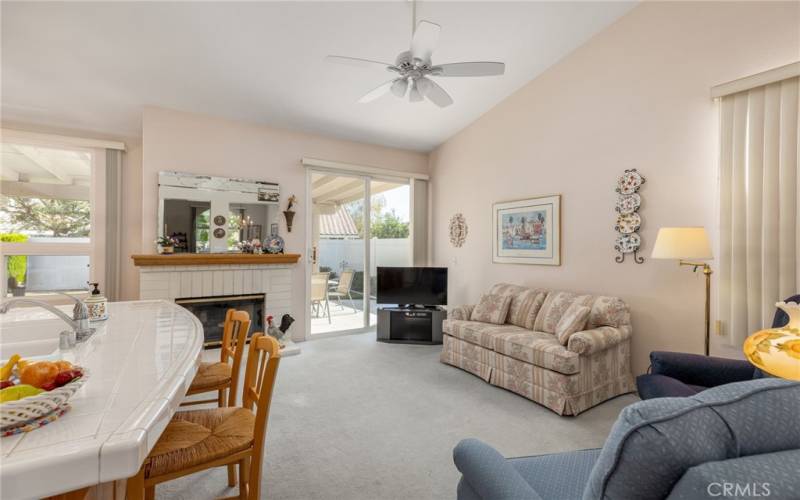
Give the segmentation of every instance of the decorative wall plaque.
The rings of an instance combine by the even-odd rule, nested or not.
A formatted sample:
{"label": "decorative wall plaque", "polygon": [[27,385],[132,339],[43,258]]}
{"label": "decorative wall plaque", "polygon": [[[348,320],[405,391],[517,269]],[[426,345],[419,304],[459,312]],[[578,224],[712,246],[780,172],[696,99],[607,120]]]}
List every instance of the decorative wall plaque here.
{"label": "decorative wall plaque", "polygon": [[213,220],[215,225],[220,226],[224,226],[226,222],[226,218],[222,215],[216,215]]}
{"label": "decorative wall plaque", "polygon": [[615,208],[617,215],[614,229],[619,233],[615,240],[615,249],[620,253],[614,258],[617,263],[624,262],[626,254],[633,254],[634,263],[641,264],[645,259],[637,254],[641,244],[641,239],[637,232],[642,224],[642,218],[638,212],[641,206],[642,200],[638,191],[646,180],[636,169],[629,169],[618,179],[616,191],[619,195]]}
{"label": "decorative wall plaque", "polygon": [[218,228],[214,229],[213,233],[214,237],[220,239],[225,237],[226,233],[225,229],[221,228]]}
{"label": "decorative wall plaque", "polygon": [[451,244],[455,247],[462,247],[465,242],[468,232],[468,227],[465,219],[462,213],[457,213],[451,217],[449,225],[449,235]]}

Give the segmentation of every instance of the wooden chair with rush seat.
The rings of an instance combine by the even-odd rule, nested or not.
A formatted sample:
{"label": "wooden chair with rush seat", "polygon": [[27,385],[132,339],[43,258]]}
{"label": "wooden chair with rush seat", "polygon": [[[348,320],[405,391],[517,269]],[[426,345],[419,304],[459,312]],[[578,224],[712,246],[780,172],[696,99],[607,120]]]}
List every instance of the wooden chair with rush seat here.
{"label": "wooden chair with rush seat", "polygon": [[238,464],[239,474],[239,495],[228,498],[259,499],[264,444],[271,400],[280,358],[279,343],[272,337],[258,332],[251,337],[242,392],[242,407],[229,407],[195,410],[176,413],[147,457],[137,475],[129,479],[127,485],[127,499],[132,500],[155,499],[155,485],[180,477],[211,468]]}
{"label": "wooden chair with rush seat", "polygon": [[[219,362],[202,362],[187,392],[187,396],[214,391],[218,392],[218,398],[184,401],[180,406],[185,406],[217,402],[219,407],[235,405],[240,366],[251,322],[248,312],[229,309],[226,314],[223,331],[220,360]],[[230,393],[226,403],[226,392]]]}

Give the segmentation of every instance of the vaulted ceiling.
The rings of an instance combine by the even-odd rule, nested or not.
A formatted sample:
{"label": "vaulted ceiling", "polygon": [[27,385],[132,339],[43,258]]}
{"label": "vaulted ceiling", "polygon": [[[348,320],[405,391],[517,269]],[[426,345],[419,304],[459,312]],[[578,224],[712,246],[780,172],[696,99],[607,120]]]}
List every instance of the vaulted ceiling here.
{"label": "vaulted ceiling", "polygon": [[330,53],[391,62],[408,46],[411,34],[411,6],[406,0],[382,2],[2,2],[2,119],[130,136],[140,136],[142,106],[155,105],[372,143],[422,151],[434,148],[635,6],[635,2],[419,2],[417,16],[442,25],[438,48],[433,55],[434,63],[486,60],[504,61],[508,69],[503,77],[438,79],[456,102],[443,110],[428,102],[412,104],[389,95],[369,104],[357,104],[357,98],[392,76],[382,70],[333,65],[322,60]]}

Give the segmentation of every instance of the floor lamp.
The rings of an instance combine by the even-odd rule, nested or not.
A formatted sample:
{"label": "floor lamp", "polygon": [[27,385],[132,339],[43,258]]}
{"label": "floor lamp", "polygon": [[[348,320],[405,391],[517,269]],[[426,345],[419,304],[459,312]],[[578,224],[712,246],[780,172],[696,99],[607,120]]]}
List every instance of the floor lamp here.
{"label": "floor lamp", "polygon": [[712,270],[706,262],[698,262],[712,259],[713,257],[707,233],[703,227],[664,227],[659,230],[651,257],[655,259],[667,259],[678,260],[680,266],[692,266],[694,273],[701,269],[705,277],[705,355],[709,356],[710,328],[710,291]]}

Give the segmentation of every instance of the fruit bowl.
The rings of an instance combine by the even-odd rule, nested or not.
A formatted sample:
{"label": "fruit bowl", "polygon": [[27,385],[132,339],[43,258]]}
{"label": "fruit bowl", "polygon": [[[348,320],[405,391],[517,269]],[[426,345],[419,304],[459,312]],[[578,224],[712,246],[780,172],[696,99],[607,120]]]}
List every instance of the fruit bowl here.
{"label": "fruit bowl", "polygon": [[66,405],[69,399],[81,388],[88,378],[89,373],[85,368],[74,366],[82,372],[81,376],[72,380],[63,386],[31,396],[14,401],[10,401],[0,404],[0,432],[9,430],[47,416]]}

